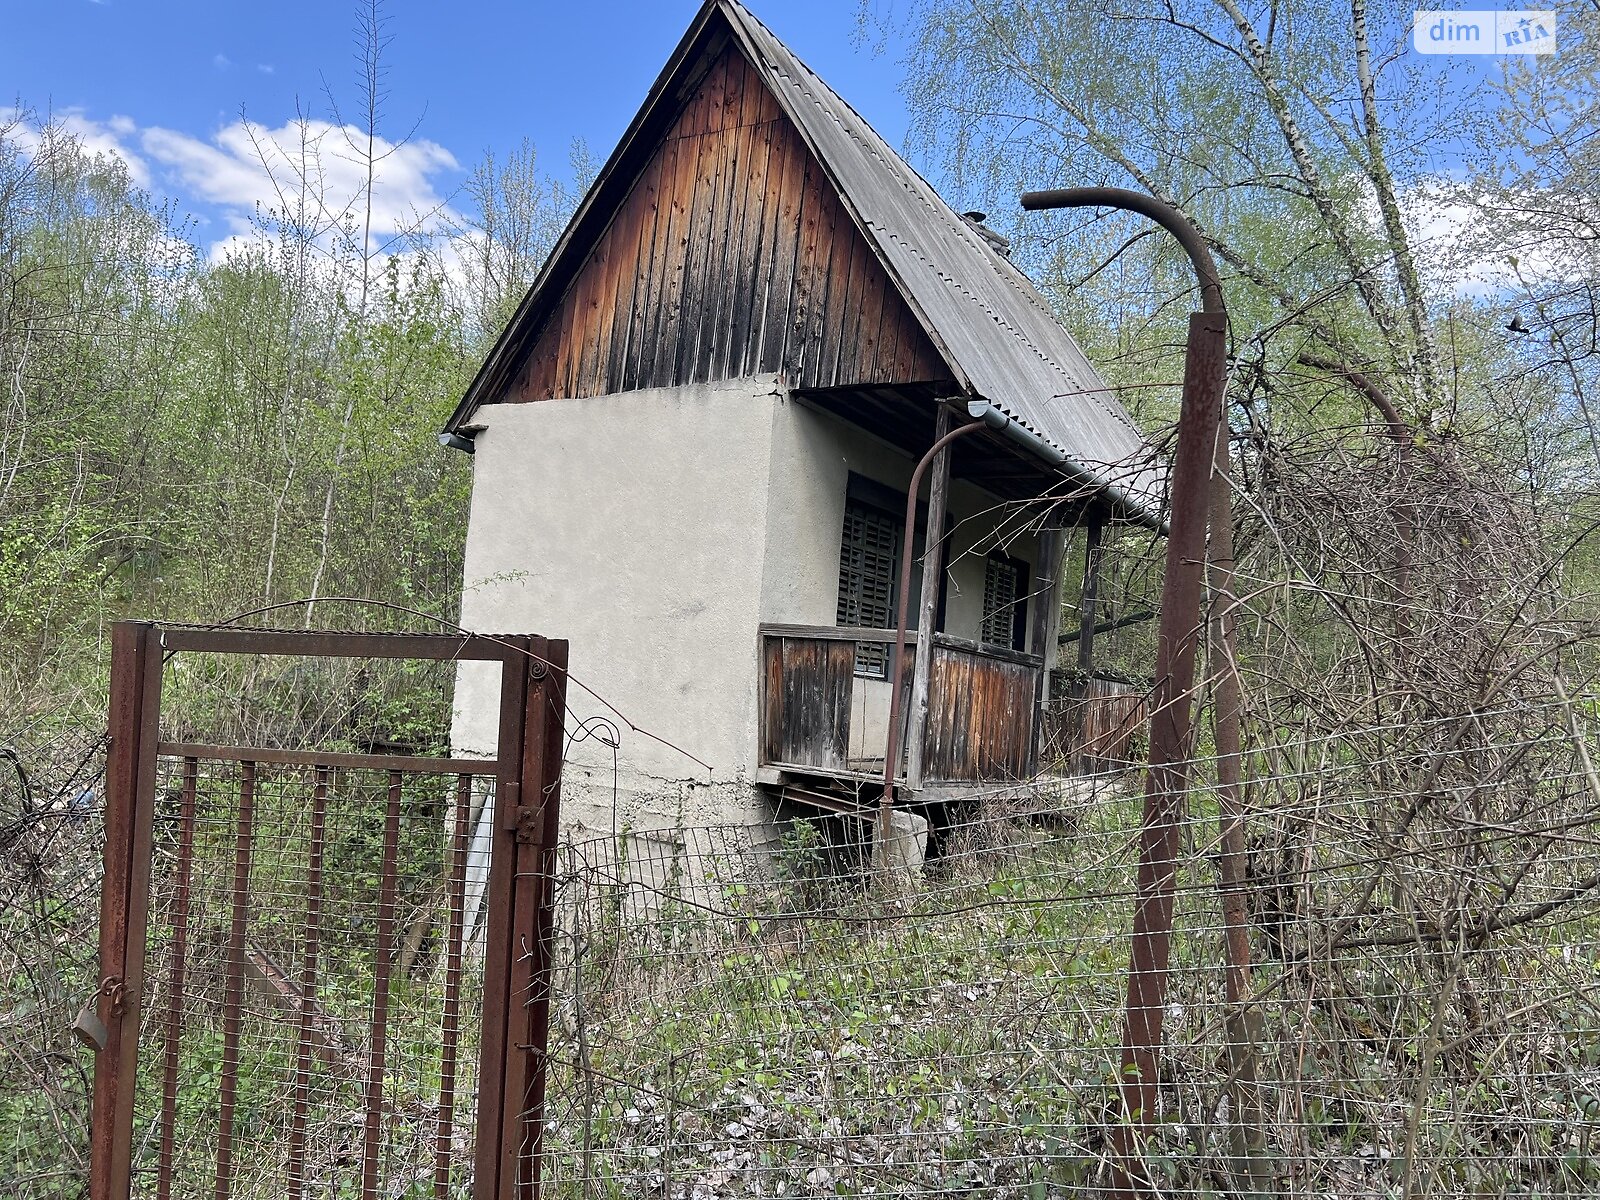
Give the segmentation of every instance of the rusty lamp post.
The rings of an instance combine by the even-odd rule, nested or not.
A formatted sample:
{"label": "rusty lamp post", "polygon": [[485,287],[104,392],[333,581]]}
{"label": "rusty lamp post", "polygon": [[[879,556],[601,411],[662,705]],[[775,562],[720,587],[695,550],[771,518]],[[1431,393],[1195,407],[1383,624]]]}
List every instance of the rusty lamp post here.
{"label": "rusty lamp post", "polygon": [[[887,869],[890,826],[901,741],[903,678],[908,627],[917,500],[922,478],[935,457],[952,442],[992,426],[981,417],[991,408],[987,403],[977,402],[969,406],[970,423],[957,426],[937,439],[917,462],[909,482],[899,577],[896,637],[890,663],[891,694],[886,747],[883,789],[875,825],[873,854],[874,868],[880,872]],[[918,636],[932,638],[933,630],[918,630]]]}
{"label": "rusty lamp post", "polygon": [[1119,1191],[1129,1195],[1145,1190],[1139,1146],[1155,1112],[1178,863],[1192,749],[1196,652],[1205,627],[1201,600],[1212,477],[1226,384],[1226,312],[1215,264],[1201,235],[1172,205],[1135,191],[1103,186],[1027,192],[1020,199],[1025,210],[1079,207],[1119,208],[1146,216],[1173,234],[1190,256],[1201,288],[1201,310],[1190,317],[1177,440],[1170,479],[1170,519],[1151,705],[1150,759],[1145,792],[1119,1089],[1125,1118],[1116,1138],[1120,1172]]}

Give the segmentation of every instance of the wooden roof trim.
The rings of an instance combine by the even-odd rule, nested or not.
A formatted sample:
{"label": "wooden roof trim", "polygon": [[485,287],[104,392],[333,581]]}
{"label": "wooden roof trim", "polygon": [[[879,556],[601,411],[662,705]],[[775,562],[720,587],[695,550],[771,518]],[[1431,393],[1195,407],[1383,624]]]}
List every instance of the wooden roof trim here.
{"label": "wooden roof trim", "polygon": [[748,38],[736,13],[724,0],[706,0],[655,81],[640,108],[567,225],[517,309],[496,340],[444,427],[446,434],[460,431],[481,404],[490,402],[508,386],[525,353],[531,349],[530,333],[559,303],[583,264],[578,256],[597,244],[639,179],[639,174],[625,172],[625,165],[642,150],[640,145],[676,116],[676,107],[662,111],[692,92],[725,44],[732,39],[758,74],[814,160],[886,276],[962,392],[973,395],[971,384],[934,326],[880,246],[876,231],[867,223],[843,187],[833,165],[825,160],[782,88],[772,86],[773,64],[767,62]]}
{"label": "wooden roof trim", "polygon": [[638,172],[619,177],[626,162],[638,153],[647,135],[677,115],[662,112],[664,97],[680,101],[699,81],[733,31],[724,14],[725,30],[707,31],[720,9],[718,0],[706,1],[653,83],[642,104],[566,226],[509,322],[503,328],[444,427],[446,433],[461,430],[479,405],[488,402],[509,383],[523,353],[531,348],[528,338],[529,329],[558,305],[583,264],[573,256],[597,244],[641,176]]}

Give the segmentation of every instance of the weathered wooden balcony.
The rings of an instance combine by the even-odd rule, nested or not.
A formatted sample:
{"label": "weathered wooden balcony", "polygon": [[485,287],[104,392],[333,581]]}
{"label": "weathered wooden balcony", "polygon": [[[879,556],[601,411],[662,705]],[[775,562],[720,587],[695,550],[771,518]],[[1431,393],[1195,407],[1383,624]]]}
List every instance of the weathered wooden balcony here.
{"label": "weathered wooden balcony", "polygon": [[[891,684],[888,679],[857,673],[858,660],[887,674],[893,654],[894,631],[871,628],[768,625],[761,628],[762,654],[760,764],[765,771],[871,784],[883,778]],[[895,777],[930,791],[960,785],[1031,779],[1036,769],[1036,714],[1042,660],[1038,656],[974,643],[943,634],[934,634],[930,658],[927,713],[916,771],[902,750]],[[909,634],[900,683],[907,693],[900,708],[908,724],[913,707],[910,701],[916,633]],[[901,746],[911,742],[902,730]]]}

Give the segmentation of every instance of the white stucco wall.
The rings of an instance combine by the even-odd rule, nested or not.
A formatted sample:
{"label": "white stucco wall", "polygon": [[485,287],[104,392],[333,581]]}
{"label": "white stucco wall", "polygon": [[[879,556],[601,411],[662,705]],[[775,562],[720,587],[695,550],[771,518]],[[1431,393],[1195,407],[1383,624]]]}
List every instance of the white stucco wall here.
{"label": "white stucco wall", "polygon": [[[800,402],[787,401],[775,407],[762,618],[768,622],[832,625],[836,617],[839,552],[848,477],[851,471],[904,493],[916,464],[912,457],[846,422]],[[1029,563],[1030,585],[1035,583],[1038,542],[1033,532],[1016,533],[1026,522],[1016,510],[976,487],[954,480],[947,508],[953,520],[945,630],[953,635],[976,640],[980,632],[986,555],[996,546],[997,527],[1001,527],[1005,552]],[[927,498],[928,480],[924,477],[922,500]]]}
{"label": "white stucco wall", "polygon": [[[841,528],[850,471],[903,492],[915,463],[909,456],[839,419],[791,399],[771,377],[694,387],[485,407],[478,411],[473,496],[465,559],[462,623],[479,632],[530,633],[570,640],[569,726],[609,718],[622,732],[615,773],[610,750],[594,738],[573,743],[563,784],[564,823],[604,833],[616,824],[667,835],[679,825],[762,822],[768,810],[754,787],[758,732],[760,623],[835,624]],[[948,503],[955,522],[945,627],[955,635],[976,639],[980,625],[985,559],[1003,515],[990,495],[958,481]],[[460,752],[493,752],[499,682],[493,666],[463,663],[458,675],[453,741]],[[888,685],[858,681],[852,751],[866,756],[882,745]],[[711,769],[625,725],[594,692],[640,727],[702,759]],[[1036,538],[1010,538],[1008,553],[1036,563]]]}
{"label": "white stucco wall", "polygon": [[[472,503],[464,567],[463,624],[476,631],[533,633],[570,640],[569,726],[595,718],[616,720],[622,736],[613,795],[612,753],[595,738],[573,744],[562,789],[565,821],[607,831],[613,813],[637,830],[760,819],[762,810],[751,785],[756,747],[757,627],[761,619],[773,416],[780,394],[771,378],[601,397],[489,406],[479,410]],[[461,750],[481,749],[494,738],[498,687],[491,670],[464,664],[458,678],[453,739]],[[709,771],[659,741],[627,728],[595,693],[640,727],[709,763]]]}

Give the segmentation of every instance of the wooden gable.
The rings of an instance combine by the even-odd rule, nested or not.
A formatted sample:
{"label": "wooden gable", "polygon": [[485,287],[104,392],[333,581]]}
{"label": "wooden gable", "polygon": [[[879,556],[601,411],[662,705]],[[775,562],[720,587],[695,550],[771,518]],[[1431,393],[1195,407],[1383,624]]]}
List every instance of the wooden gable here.
{"label": "wooden gable", "polygon": [[727,41],[683,104],[563,292],[531,335],[536,340],[503,398],[512,401],[588,396],[776,373],[796,390],[945,381],[952,374],[889,279],[800,134],[735,42]]}

